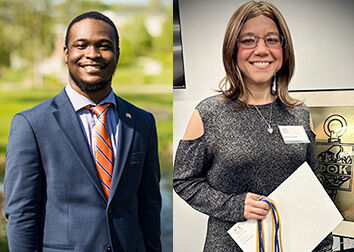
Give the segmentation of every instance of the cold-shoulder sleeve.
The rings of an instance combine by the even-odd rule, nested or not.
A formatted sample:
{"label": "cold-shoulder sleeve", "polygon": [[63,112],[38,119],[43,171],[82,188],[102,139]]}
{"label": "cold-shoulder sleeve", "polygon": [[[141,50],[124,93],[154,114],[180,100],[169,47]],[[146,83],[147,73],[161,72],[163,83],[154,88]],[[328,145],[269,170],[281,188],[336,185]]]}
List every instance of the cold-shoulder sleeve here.
{"label": "cold-shoulder sleeve", "polygon": [[[204,135],[196,139],[190,140],[180,140],[175,157],[173,181],[175,192],[191,206],[195,209],[210,216],[227,221],[236,222],[245,220],[243,216],[246,193],[237,195],[235,194],[228,194],[221,191],[217,190],[210,185],[207,180],[207,173],[213,158],[207,150],[206,143],[206,131],[204,131]],[[198,111],[201,115],[204,126],[206,122],[205,113],[201,107],[202,106],[197,106]]]}
{"label": "cold-shoulder sleeve", "polygon": [[204,142],[202,137],[192,140],[181,140],[176,153],[174,168],[174,175],[173,183],[176,193],[190,205],[197,210],[208,215],[224,220],[229,221],[236,222],[245,220],[243,216],[244,209],[245,193],[239,195],[227,194],[217,190],[208,184],[206,177],[207,169],[209,160],[206,155]]}

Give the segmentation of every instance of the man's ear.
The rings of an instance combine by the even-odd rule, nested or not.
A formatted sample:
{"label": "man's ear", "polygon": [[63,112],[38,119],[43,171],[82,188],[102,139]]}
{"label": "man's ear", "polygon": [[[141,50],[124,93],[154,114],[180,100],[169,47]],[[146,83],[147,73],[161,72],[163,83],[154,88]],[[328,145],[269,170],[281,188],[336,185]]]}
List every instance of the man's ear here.
{"label": "man's ear", "polygon": [[64,52],[65,62],[67,65],[68,61],[68,49],[65,45],[63,48]]}

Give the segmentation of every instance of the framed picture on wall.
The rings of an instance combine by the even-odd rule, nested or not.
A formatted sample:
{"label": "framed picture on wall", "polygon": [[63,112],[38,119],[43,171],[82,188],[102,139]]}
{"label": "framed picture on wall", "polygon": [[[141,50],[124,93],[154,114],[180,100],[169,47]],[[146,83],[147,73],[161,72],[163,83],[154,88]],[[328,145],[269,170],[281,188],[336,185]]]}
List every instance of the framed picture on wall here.
{"label": "framed picture on wall", "polygon": [[353,175],[354,171],[353,167],[354,151],[354,90],[337,90],[315,91],[308,91],[294,91],[290,93],[292,97],[302,100],[308,106],[310,110],[316,136],[317,150],[317,155],[319,163],[319,179],[343,216],[344,220],[333,232],[334,235],[345,237],[354,238],[354,182]]}

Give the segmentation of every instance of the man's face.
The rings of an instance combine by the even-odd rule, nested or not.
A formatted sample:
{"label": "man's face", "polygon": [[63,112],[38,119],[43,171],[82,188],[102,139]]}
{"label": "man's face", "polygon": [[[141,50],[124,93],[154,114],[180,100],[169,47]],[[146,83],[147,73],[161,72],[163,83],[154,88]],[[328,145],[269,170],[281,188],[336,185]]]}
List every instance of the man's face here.
{"label": "man's face", "polygon": [[101,20],[88,18],[75,23],[71,28],[69,34],[68,45],[64,49],[66,64],[67,62],[70,78],[70,83],[76,85],[84,92],[97,92],[106,88],[111,82],[112,77],[115,71],[119,56],[119,51],[118,53],[113,29],[109,24]]}

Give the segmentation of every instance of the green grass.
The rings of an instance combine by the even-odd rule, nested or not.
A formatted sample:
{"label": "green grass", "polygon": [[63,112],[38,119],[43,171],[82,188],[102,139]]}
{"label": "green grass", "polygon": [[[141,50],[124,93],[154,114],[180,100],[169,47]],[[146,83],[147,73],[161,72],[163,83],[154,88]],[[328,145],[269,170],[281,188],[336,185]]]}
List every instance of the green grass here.
{"label": "green grass", "polygon": [[113,77],[113,85],[115,85],[115,83],[120,83],[117,85],[144,85],[159,84],[163,84],[172,85],[173,68],[171,67],[163,67],[163,71],[162,72],[156,75],[148,75],[144,73],[142,67],[129,67],[119,68],[119,65]]}
{"label": "green grass", "polygon": [[[8,251],[7,239],[6,234],[6,225],[7,221],[4,215],[2,214],[0,214],[0,251],[3,252]],[[0,202],[2,202],[1,205],[0,203],[2,209],[4,206],[4,203],[3,203],[5,199],[4,192],[1,191],[0,194]],[[0,210],[2,211],[4,209]]]}
{"label": "green grass", "polygon": [[5,229],[6,231],[6,222],[0,224],[0,228],[4,230],[4,235],[3,233],[0,237],[0,251],[2,252],[9,251],[8,248],[8,244]]}
{"label": "green grass", "polygon": [[3,73],[1,77],[1,82],[4,83],[2,82],[18,83],[24,80],[25,77],[32,76],[32,73],[27,69],[28,70],[23,69],[19,69],[17,70],[8,70]]}
{"label": "green grass", "polygon": [[121,97],[150,112],[153,114],[156,120],[156,124],[158,136],[159,150],[159,156],[162,175],[170,177],[172,170],[172,139],[173,135],[172,126],[172,93],[162,94],[142,94],[120,93]]}

